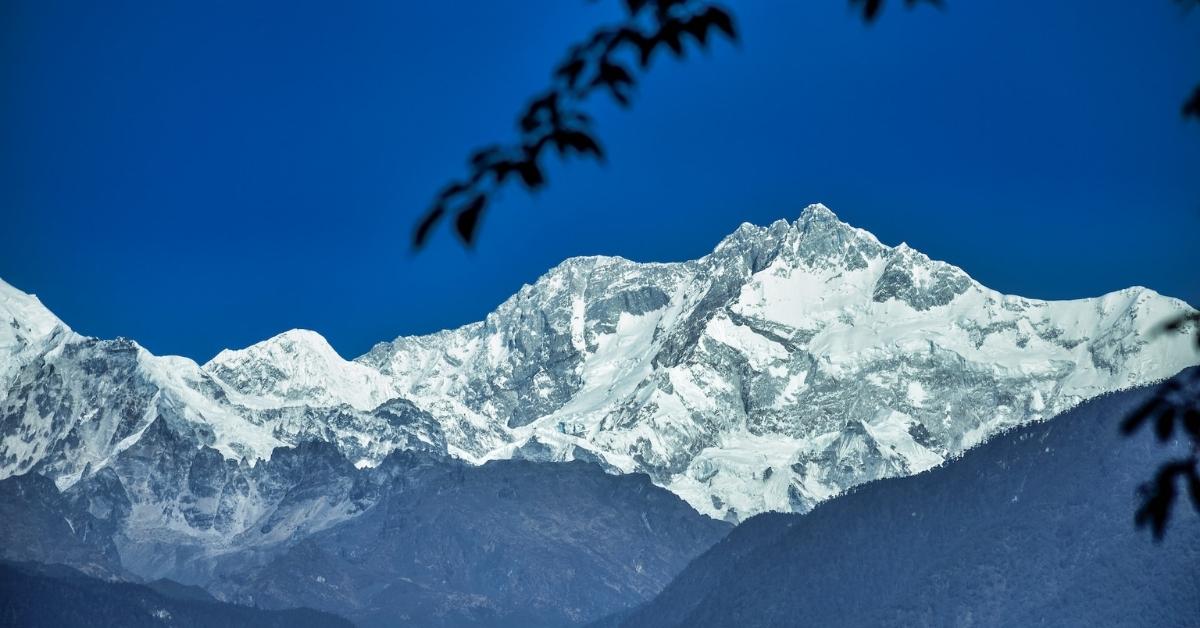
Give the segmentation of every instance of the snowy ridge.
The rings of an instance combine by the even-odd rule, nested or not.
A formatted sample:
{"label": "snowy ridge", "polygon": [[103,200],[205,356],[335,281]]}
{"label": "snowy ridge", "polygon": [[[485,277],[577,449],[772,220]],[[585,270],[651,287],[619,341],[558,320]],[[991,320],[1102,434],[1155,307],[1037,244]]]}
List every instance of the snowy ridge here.
{"label": "snowy ridge", "polygon": [[925,471],[1006,428],[1052,416],[1097,394],[1164,379],[1199,360],[1187,339],[1156,332],[1162,321],[1191,308],[1145,288],[1130,288],[1092,299],[1043,301],[996,293],[949,264],[931,259],[904,244],[889,248],[868,232],[844,224],[826,207],[813,204],[796,220],[762,227],[744,224],[702,259],[675,264],[643,264],[612,257],[570,258],[518,292],[480,322],[426,336],[397,338],[347,362],[318,333],[295,329],[242,350],[224,351],[202,367],[185,358],[155,357],[128,340],[99,341],[74,335],[33,298],[0,283],[0,314],[14,320],[1,334],[0,477],[33,470],[50,475],[63,487],[99,470],[159,417],[229,458],[253,461],[270,456],[273,447],[315,439],[332,443],[360,466],[378,464],[392,449],[433,449],[477,463],[500,458],[595,461],[613,472],[643,472],[708,515],[736,521],[761,511],[806,511],[817,502],[868,480]]}
{"label": "snowy ridge", "polygon": [[31,343],[48,335],[59,327],[69,331],[68,327],[43,305],[35,295],[26,294],[0,279],[0,319],[4,324],[0,326],[0,350],[12,350],[18,346]]}
{"label": "snowy ridge", "polygon": [[21,366],[41,351],[47,337],[57,332],[64,335],[72,333],[68,327],[43,305],[37,297],[22,292],[0,279],[0,402],[7,395],[13,375]]}

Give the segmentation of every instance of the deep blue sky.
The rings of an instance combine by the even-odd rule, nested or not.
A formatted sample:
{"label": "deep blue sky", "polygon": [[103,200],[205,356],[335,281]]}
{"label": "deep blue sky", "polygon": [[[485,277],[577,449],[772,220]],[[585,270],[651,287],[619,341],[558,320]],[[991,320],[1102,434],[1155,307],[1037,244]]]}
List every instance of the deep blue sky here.
{"label": "deep blue sky", "polygon": [[1200,124],[1183,122],[1178,107],[1200,77],[1200,14],[1188,18],[1169,0],[1033,2],[946,0],[947,10],[887,8],[877,24],[866,28],[840,0],[734,2],[743,41],[737,48],[722,42],[681,64],[662,56],[643,80],[630,111],[598,106],[599,131],[611,159],[604,167],[582,161],[551,169],[551,187],[534,198],[514,187],[486,218],[477,251],[464,252],[445,232],[416,258],[407,249],[413,221],[477,145],[510,138],[515,113],[543,85],[564,48],[616,11],[616,0],[476,2],[54,2],[8,0],[0,12],[0,278],[33,293],[82,334],[133,337],[153,351],[207,359],[222,347],[240,347],[293,327],[316,329],[348,358],[396,335],[426,332],[478,320],[511,293],[569,255],[612,254],[650,262],[699,257],[740,223],[792,218],[808,203],[822,200],[852,224],[957,264],[994,289],[1041,298],[1082,297],[1140,283],[1198,305],[1196,236],[1200,229]]}

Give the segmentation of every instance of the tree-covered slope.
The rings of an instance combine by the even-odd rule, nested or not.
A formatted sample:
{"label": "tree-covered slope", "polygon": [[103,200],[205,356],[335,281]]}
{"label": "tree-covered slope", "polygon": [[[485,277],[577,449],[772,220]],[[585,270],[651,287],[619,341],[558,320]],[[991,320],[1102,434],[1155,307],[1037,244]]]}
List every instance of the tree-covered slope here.
{"label": "tree-covered slope", "polygon": [[245,606],[278,609],[311,607],[346,617],[362,626],[473,626],[556,627],[585,624],[652,599],[685,566],[729,531],[731,524],[705,517],[642,474],[612,475],[596,464],[502,460],[478,466],[428,452],[394,452],[377,467],[358,469],[332,444],[314,441],[282,449],[253,467],[225,460],[211,448],[194,449],[164,420],[156,420],[137,444],[125,450],[102,471],[60,493],[51,480],[33,473],[0,480],[0,559],[69,564],[94,575],[129,580],[166,578],[206,589],[220,599]]}
{"label": "tree-covered slope", "polygon": [[173,626],[187,628],[352,628],[351,623],[337,616],[306,609],[271,611],[219,602],[211,597],[206,599],[180,585],[162,582],[150,586],[124,582],[112,582],[88,576],[64,566],[48,566],[25,563],[0,562],[0,625],[25,628],[80,628],[120,626],[126,628]]}
{"label": "tree-covered slope", "polygon": [[344,615],[363,627],[418,626],[426,628],[479,626],[522,628],[575,626],[651,599],[694,558],[728,532],[730,525],[698,514],[679,498],[652,484],[644,474],[613,476],[588,463],[547,464],[524,461],[496,461],[477,467],[407,454],[392,454],[377,471],[380,487],[376,503],[362,514],[303,539],[258,564],[245,559],[246,567],[225,564],[210,585],[216,593],[253,594],[255,604],[281,608],[307,605]]}
{"label": "tree-covered slope", "polygon": [[1147,434],[1127,439],[1119,435],[1118,422],[1150,394],[1143,388],[1099,397],[1051,420],[1010,431],[939,468],[912,477],[882,480],[827,502],[806,515],[768,514],[750,519],[686,569],[660,596],[627,617],[611,619],[608,624],[626,627],[781,626],[1200,626],[1200,518],[1186,506],[1178,511],[1162,545],[1135,529],[1132,515],[1137,505],[1136,490],[1167,452]]}

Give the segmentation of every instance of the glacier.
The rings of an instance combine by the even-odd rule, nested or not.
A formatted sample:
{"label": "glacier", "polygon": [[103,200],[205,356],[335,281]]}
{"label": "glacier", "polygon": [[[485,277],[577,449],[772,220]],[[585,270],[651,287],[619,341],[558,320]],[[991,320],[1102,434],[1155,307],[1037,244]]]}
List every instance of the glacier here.
{"label": "glacier", "polygon": [[759,226],[744,224],[701,259],[679,263],[639,263],[615,257],[569,258],[503,303],[482,321],[429,335],[399,337],[346,361],[316,332],[295,329],[244,349],[224,351],[203,365],[182,357],[153,355],[130,339],[100,340],[76,334],[32,296],[0,281],[0,478],[33,472],[51,477],[61,490],[96,475],[162,421],[196,448],[209,447],[250,467],[279,448],[317,439],[331,444],[360,468],[378,465],[394,450],[438,451],[477,465],[496,459],[593,462],[613,473],[643,473],[708,516],[735,522],[765,511],[800,512],[863,482],[929,470],[1004,429],[1048,418],[1100,394],[1162,380],[1200,361],[1185,329],[1163,333],[1161,323],[1193,308],[1145,288],[1130,288],[1087,300],[1043,301],[991,291],[951,264],[932,259],[904,244],[889,246],[818,204],[805,208],[798,219]]}

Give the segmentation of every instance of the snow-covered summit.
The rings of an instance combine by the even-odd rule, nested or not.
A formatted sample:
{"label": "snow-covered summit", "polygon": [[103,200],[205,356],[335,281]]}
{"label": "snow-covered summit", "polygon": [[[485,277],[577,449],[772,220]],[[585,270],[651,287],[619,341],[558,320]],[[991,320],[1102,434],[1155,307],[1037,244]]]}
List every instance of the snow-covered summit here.
{"label": "snow-covered summit", "polygon": [[824,205],[810,205],[794,220],[763,226],[744,224],[701,259],[679,263],[639,263],[616,257],[573,257],[523,288],[481,321],[452,330],[383,342],[353,361],[344,360],[317,332],[294,330],[240,350],[224,351],[202,367],[184,358],[155,358],[132,343],[53,335],[57,319],[29,296],[0,284],[0,313],[21,311],[22,336],[52,339],[16,358],[0,354],[1,400],[0,477],[36,469],[67,484],[98,470],[114,452],[129,448],[159,416],[228,456],[252,461],[269,455],[273,447],[315,439],[331,442],[361,465],[376,464],[394,448],[430,448],[476,462],[499,458],[595,461],[613,472],[643,472],[708,515],[736,520],[767,510],[799,511],[865,480],[921,472],[1013,425],[1044,419],[1097,394],[1165,378],[1200,360],[1186,337],[1157,333],[1161,322],[1191,308],[1145,288],[1130,288],[1092,299],[1045,301],[1001,294],[981,285],[956,266],[930,258],[906,245],[887,246],[868,232],[844,223]]}
{"label": "snow-covered summit", "polygon": [[323,336],[311,330],[294,329],[240,350],[224,350],[202,367],[230,387],[242,393],[271,401],[276,405],[333,405],[345,403],[359,410],[371,410],[397,395],[389,380],[376,370],[342,358]]}

